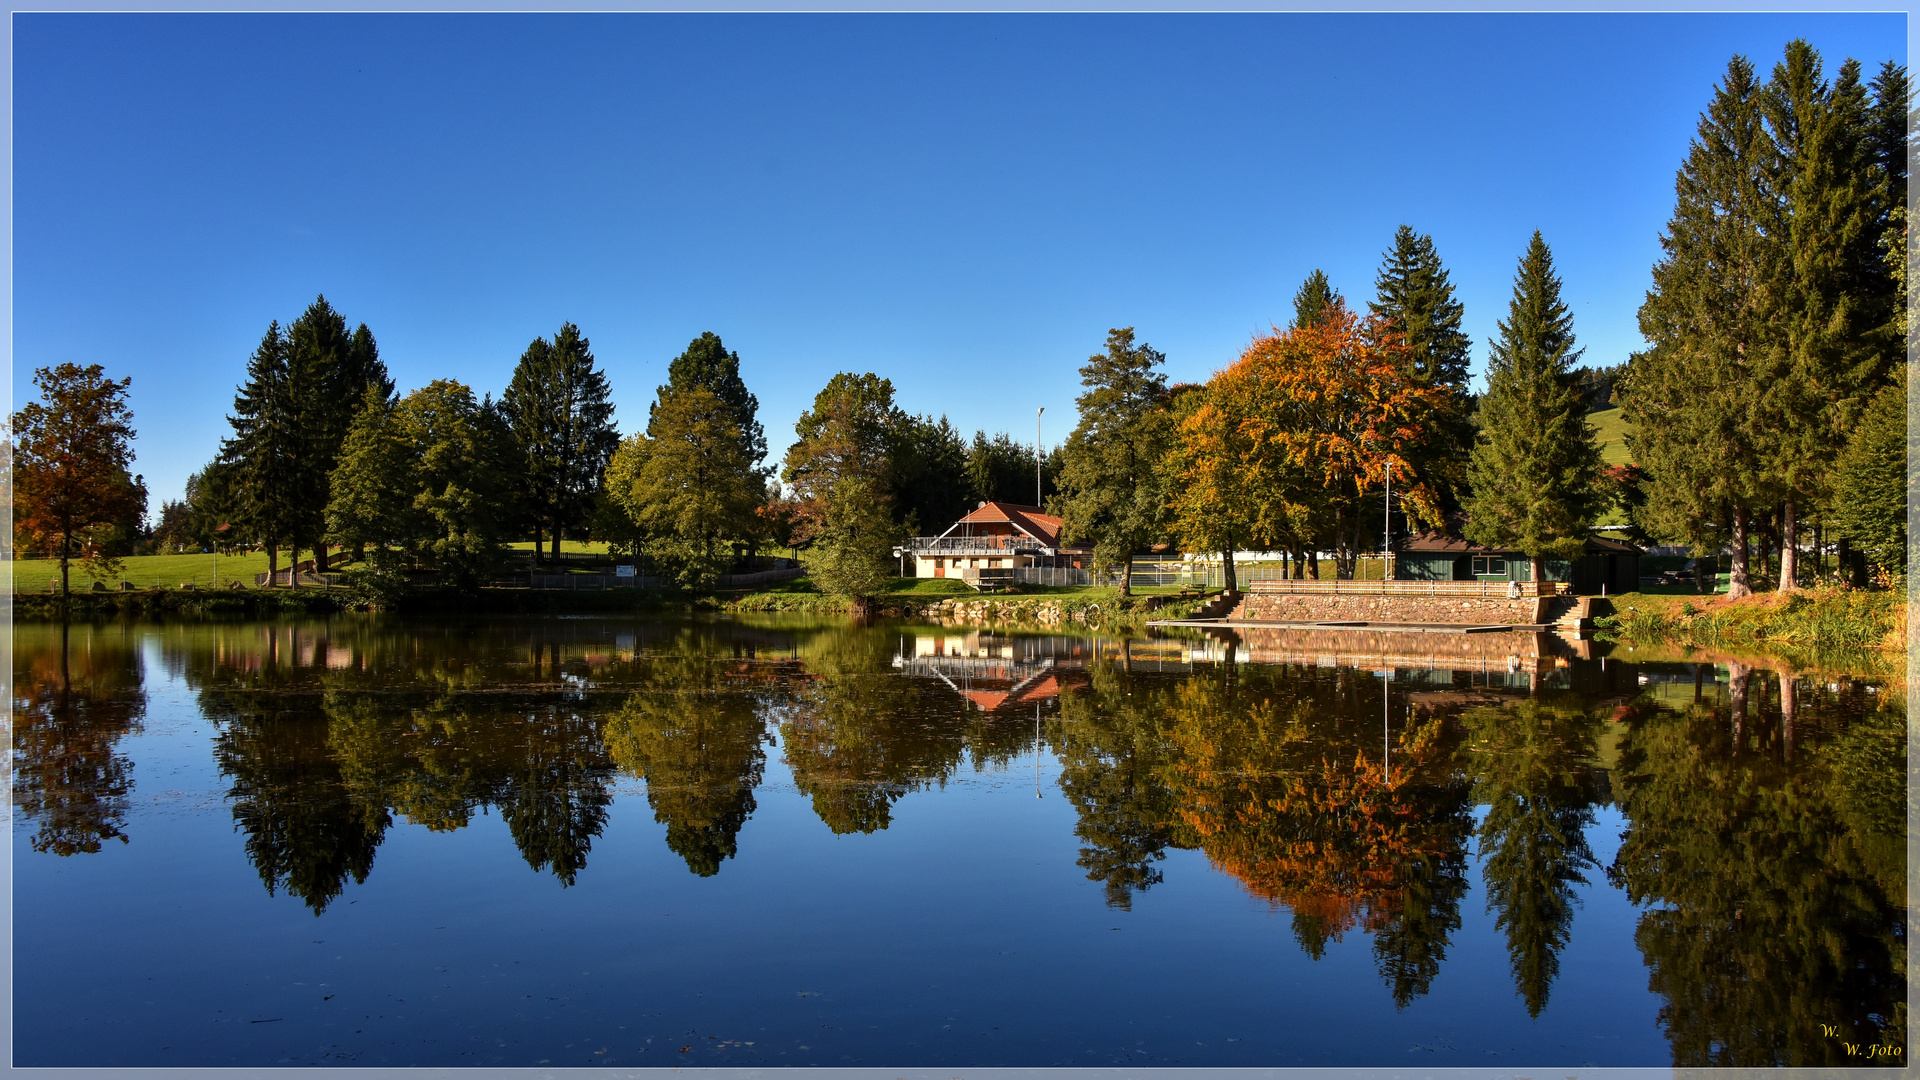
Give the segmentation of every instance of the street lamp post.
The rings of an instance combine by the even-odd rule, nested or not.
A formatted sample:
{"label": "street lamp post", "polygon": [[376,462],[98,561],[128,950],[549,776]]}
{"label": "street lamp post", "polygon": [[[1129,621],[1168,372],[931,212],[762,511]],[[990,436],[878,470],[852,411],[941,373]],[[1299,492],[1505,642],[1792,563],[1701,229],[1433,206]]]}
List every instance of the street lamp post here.
{"label": "street lamp post", "polygon": [[1044,455],[1042,447],[1042,419],[1044,412],[1044,407],[1040,407],[1037,413],[1036,422],[1036,507],[1043,508],[1042,496],[1043,480],[1042,481]]}

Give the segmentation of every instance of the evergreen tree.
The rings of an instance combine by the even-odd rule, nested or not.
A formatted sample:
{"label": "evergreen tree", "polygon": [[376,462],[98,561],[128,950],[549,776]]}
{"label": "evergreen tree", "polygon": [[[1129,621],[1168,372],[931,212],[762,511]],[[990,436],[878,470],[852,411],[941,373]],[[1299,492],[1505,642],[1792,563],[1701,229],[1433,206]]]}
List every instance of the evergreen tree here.
{"label": "evergreen tree", "polygon": [[1332,287],[1323,271],[1315,269],[1305,280],[1295,295],[1293,302],[1295,315],[1291,328],[1309,327],[1318,322],[1341,297]]}
{"label": "evergreen tree", "polygon": [[701,336],[693,340],[682,354],[669,363],[668,385],[660,388],[656,398],[663,399],[668,389],[682,390],[701,385],[712,392],[731,412],[731,420],[743,434],[743,449],[755,467],[767,455],[767,446],[763,428],[757,418],[758,399],[748,391],[739,373],[740,359],[737,352],[727,352],[719,336],[704,331]]}
{"label": "evergreen tree", "polygon": [[869,372],[861,375],[843,372],[834,375],[795,424],[796,441],[790,445],[783,463],[782,480],[791,488],[803,518],[818,521],[823,498],[840,480],[857,476],[869,482],[870,489],[889,504],[880,511],[891,514],[891,486],[888,467],[892,434],[903,421],[904,414],[894,405],[892,382]]}
{"label": "evergreen tree", "polygon": [[895,518],[909,533],[938,533],[966,513],[969,507],[969,482],[967,448],[959,433],[943,415],[937,421],[928,415],[912,416],[902,413],[891,430],[889,441],[889,479]]}
{"label": "evergreen tree", "polygon": [[1798,508],[1826,494],[1832,457],[1826,449],[1843,442],[1904,344],[1889,340],[1896,306],[1879,252],[1881,180],[1876,177],[1869,104],[1857,62],[1847,60],[1831,85],[1823,79],[1819,55],[1804,41],[1795,40],[1775,69],[1763,100],[1776,148],[1781,206],[1786,222],[1776,318],[1783,335],[1771,369],[1762,372],[1759,423],[1767,435],[1768,464],[1781,504],[1781,592],[1794,588]]}
{"label": "evergreen tree", "polygon": [[1064,446],[1059,508],[1069,540],[1092,539],[1097,564],[1122,567],[1121,595],[1130,595],[1132,555],[1163,536],[1169,516],[1159,468],[1172,439],[1172,426],[1165,375],[1159,370],[1166,356],[1145,343],[1135,344],[1133,327],[1110,330],[1105,353],[1093,355],[1079,371],[1087,391],[1078,397],[1079,423]]}
{"label": "evergreen tree", "polygon": [[1908,508],[1920,491],[1915,489],[1908,472],[1911,442],[1908,435],[1906,382],[1903,378],[1883,388],[1863,415],[1843,454],[1836,461],[1831,523],[1838,534],[1848,539],[1875,564],[1895,574],[1906,569]]}
{"label": "evergreen tree", "polygon": [[1409,226],[1402,225],[1396,230],[1393,249],[1383,254],[1382,266],[1376,277],[1377,299],[1368,305],[1372,313],[1393,320],[1403,336],[1419,383],[1427,386],[1444,385],[1464,390],[1468,387],[1471,340],[1461,329],[1464,312],[1429,235],[1415,234]]}
{"label": "evergreen tree", "polygon": [[1024,505],[1036,505],[1031,501],[1037,496],[1043,499],[1057,491],[1054,482],[1058,466],[1050,462],[1040,462],[1041,489],[1036,492],[1036,457],[1033,450],[1003,432],[989,438],[984,431],[977,431],[967,452],[966,469],[969,499],[980,501],[1001,501]]}
{"label": "evergreen tree", "polygon": [[[269,586],[276,582],[279,548],[296,546],[301,524],[300,503],[307,466],[307,446],[294,390],[287,339],[275,320],[249,360],[245,381],[236,394],[233,414],[228,418],[235,434],[222,445],[222,457],[233,463],[234,508],[246,534],[266,548],[269,559]],[[290,576],[291,585],[298,587],[298,573]]]}
{"label": "evergreen tree", "polygon": [[1752,422],[1760,377],[1775,350],[1771,311],[1777,291],[1780,221],[1773,180],[1775,148],[1765,129],[1761,105],[1762,89],[1747,58],[1734,56],[1706,111],[1676,181],[1676,208],[1661,239],[1664,254],[1653,270],[1654,284],[1639,312],[1641,333],[1654,347],[1631,358],[1624,404],[1629,450],[1649,475],[1648,526],[1658,537],[1691,542],[1697,556],[1715,554],[1730,539],[1733,559],[1730,596],[1748,593],[1747,538],[1750,509],[1764,498],[1770,480]]}
{"label": "evergreen tree", "polygon": [[573,323],[564,323],[551,342],[537,337],[522,355],[501,403],[517,449],[517,473],[521,478],[522,509],[533,525],[536,563],[542,536],[551,536],[554,560],[560,557],[563,534],[584,524],[594,509],[601,479],[619,440],[613,425],[607,378],[597,369],[588,341]]}
{"label": "evergreen tree", "polygon": [[1412,377],[1419,386],[1446,390],[1430,426],[1431,435],[1407,455],[1421,477],[1433,487],[1446,510],[1458,505],[1464,481],[1464,467],[1473,443],[1473,425],[1470,416],[1470,338],[1461,329],[1464,312],[1430,237],[1401,224],[1376,276],[1377,299],[1368,304],[1372,314],[1391,320],[1402,337],[1412,364]]}
{"label": "evergreen tree", "polygon": [[287,328],[285,339],[292,406],[303,444],[297,482],[292,489],[297,537],[312,545],[316,572],[327,571],[324,520],[331,493],[331,481],[346,434],[370,387],[389,400],[395,388],[381,360],[372,334],[363,323],[350,334],[345,320],[321,295]]}
{"label": "evergreen tree", "polygon": [[1572,367],[1581,353],[1575,349],[1571,315],[1562,300],[1548,247],[1536,230],[1518,268],[1508,319],[1498,324],[1499,336],[1490,344],[1488,390],[1479,408],[1480,433],[1470,460],[1467,538],[1484,545],[1517,548],[1531,559],[1533,581],[1542,581],[1545,557],[1575,558],[1583,550],[1590,525],[1602,507],[1596,480],[1602,464]]}
{"label": "evergreen tree", "polygon": [[393,405],[377,387],[369,387],[362,397],[362,407],[349,428],[333,478],[327,516],[328,533],[338,542],[356,547],[398,545],[406,548],[424,531],[416,515],[414,501],[416,461],[398,423]]}

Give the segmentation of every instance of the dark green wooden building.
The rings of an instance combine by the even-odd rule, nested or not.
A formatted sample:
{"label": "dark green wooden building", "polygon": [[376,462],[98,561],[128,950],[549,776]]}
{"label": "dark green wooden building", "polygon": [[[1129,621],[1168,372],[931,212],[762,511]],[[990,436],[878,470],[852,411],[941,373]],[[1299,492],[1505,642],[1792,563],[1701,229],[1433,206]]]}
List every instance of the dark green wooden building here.
{"label": "dark green wooden building", "polygon": [[[1431,530],[1408,537],[1396,546],[1394,578],[1402,580],[1476,581],[1531,581],[1531,560],[1517,550],[1485,547],[1444,532]],[[1588,538],[1583,555],[1572,560],[1546,559],[1543,574],[1548,581],[1568,582],[1575,594],[1623,593],[1638,589],[1640,549],[1630,543],[1596,535]]]}

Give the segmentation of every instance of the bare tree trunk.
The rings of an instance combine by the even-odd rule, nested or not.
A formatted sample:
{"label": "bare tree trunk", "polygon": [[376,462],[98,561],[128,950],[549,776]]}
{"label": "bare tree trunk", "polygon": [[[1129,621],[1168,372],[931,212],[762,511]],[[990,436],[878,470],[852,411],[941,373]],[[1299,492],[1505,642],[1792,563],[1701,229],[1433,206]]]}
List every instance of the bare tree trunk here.
{"label": "bare tree trunk", "polygon": [[1223,547],[1223,581],[1224,591],[1231,593],[1237,591],[1237,582],[1233,548],[1232,542]]}
{"label": "bare tree trunk", "polygon": [[1797,525],[1794,500],[1789,499],[1783,504],[1781,521],[1780,574],[1777,591],[1781,593],[1793,592],[1797,587]]}
{"label": "bare tree trunk", "polygon": [[328,544],[324,541],[314,543],[314,573],[319,574],[327,573],[329,568],[328,559]]}
{"label": "bare tree trunk", "polygon": [[1703,595],[1711,592],[1717,584],[1717,553],[1707,556],[1697,556],[1694,561],[1696,592]]}
{"label": "bare tree trunk", "polygon": [[71,529],[62,534],[60,553],[61,590],[63,602],[70,597],[70,583],[69,570],[71,554]]}
{"label": "bare tree trunk", "polygon": [[556,518],[552,532],[552,557],[555,564],[559,565],[562,559],[562,527]]}
{"label": "bare tree trunk", "polygon": [[1119,595],[1125,597],[1131,595],[1132,558],[1130,554],[1123,558],[1119,591]]}
{"label": "bare tree trunk", "polygon": [[1544,557],[1532,556],[1529,558],[1530,574],[1534,587],[1535,595],[1541,595],[1541,584],[1544,580]]}
{"label": "bare tree trunk", "polygon": [[1320,580],[1320,561],[1318,557],[1319,553],[1317,547],[1305,552],[1308,566],[1308,573],[1311,579]]}
{"label": "bare tree trunk", "polygon": [[1752,594],[1748,569],[1749,540],[1748,511],[1744,505],[1736,504],[1733,509],[1733,532],[1729,590],[1728,599],[1739,600]]}
{"label": "bare tree trunk", "polygon": [[269,572],[267,584],[268,588],[277,587],[278,548],[276,543],[268,543],[267,550],[269,561]]}

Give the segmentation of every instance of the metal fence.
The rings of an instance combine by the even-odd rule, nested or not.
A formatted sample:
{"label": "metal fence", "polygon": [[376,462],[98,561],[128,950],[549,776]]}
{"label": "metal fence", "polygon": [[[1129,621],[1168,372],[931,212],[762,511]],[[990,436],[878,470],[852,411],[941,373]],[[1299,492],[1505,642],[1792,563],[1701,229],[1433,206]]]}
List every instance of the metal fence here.
{"label": "metal fence", "polygon": [[1258,593],[1333,595],[1426,595],[1498,598],[1522,597],[1529,598],[1558,596],[1567,591],[1568,586],[1561,582],[1514,582],[1502,580],[1460,581],[1297,579],[1261,579],[1247,583],[1247,591]]}

